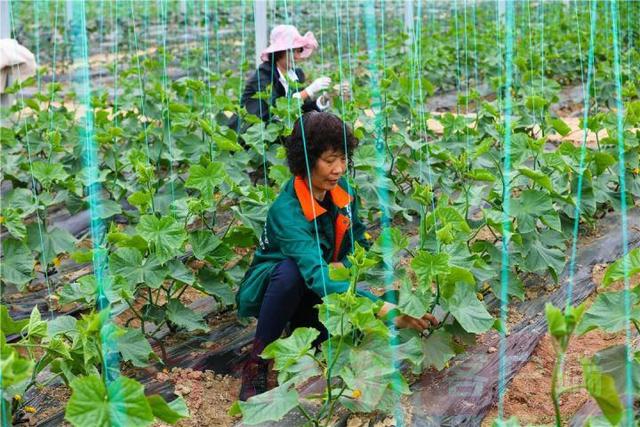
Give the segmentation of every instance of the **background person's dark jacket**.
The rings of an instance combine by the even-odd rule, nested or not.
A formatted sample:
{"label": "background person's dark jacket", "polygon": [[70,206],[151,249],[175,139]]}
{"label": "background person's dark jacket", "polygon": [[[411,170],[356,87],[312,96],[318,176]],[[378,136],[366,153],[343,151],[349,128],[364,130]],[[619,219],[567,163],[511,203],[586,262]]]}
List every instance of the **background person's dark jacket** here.
{"label": "background person's dark jacket", "polygon": [[[286,96],[286,92],[284,86],[280,83],[278,70],[275,65],[270,62],[263,62],[253,74],[247,80],[241,100],[241,105],[245,107],[248,113],[256,116],[266,122],[271,121],[270,106],[275,106],[277,98]],[[246,130],[243,126],[242,122],[238,116],[234,114],[230,119],[228,126],[240,134]],[[308,98],[302,105],[301,109],[303,113],[314,110],[319,111],[316,102]],[[252,97],[257,93],[263,91],[271,84],[271,94],[269,103],[262,99],[256,99]],[[299,68],[295,68],[298,79],[298,83],[303,84],[305,80],[304,72]],[[290,86],[290,95],[298,91]],[[297,104],[293,104],[291,108],[297,108]]]}

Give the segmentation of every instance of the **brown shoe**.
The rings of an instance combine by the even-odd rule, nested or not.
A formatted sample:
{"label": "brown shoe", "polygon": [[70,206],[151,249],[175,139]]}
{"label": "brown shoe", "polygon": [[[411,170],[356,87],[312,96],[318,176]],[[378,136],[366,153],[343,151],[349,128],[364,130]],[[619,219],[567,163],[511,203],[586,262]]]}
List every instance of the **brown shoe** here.
{"label": "brown shoe", "polygon": [[269,361],[254,357],[249,357],[244,366],[243,365],[242,382],[239,400],[245,401],[254,396],[266,392],[268,388]]}

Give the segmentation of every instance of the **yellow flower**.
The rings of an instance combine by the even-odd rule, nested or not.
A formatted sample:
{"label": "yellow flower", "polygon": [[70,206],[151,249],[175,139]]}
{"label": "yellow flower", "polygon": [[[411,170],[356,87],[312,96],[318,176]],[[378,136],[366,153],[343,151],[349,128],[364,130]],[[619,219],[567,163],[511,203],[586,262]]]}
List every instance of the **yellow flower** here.
{"label": "yellow flower", "polygon": [[31,413],[35,413],[36,412],[36,408],[32,406],[25,406],[24,408],[25,412]]}
{"label": "yellow flower", "polygon": [[15,394],[17,395],[14,395],[13,399],[19,402],[22,400],[22,396],[19,394]]}
{"label": "yellow flower", "polygon": [[[631,171],[636,175],[640,174],[640,168],[638,167],[635,168]],[[0,224],[1,222],[1,218],[3,217],[0,217]]]}
{"label": "yellow flower", "polygon": [[357,398],[361,397],[362,393],[360,389],[355,389],[353,392],[352,397],[356,399],[359,399]]}
{"label": "yellow flower", "polygon": [[372,239],[372,236],[367,232],[365,232],[364,235],[365,239],[370,240]]}
{"label": "yellow flower", "polygon": [[54,257],[53,262],[53,263],[55,267],[59,267],[61,263],[60,259],[58,257]]}

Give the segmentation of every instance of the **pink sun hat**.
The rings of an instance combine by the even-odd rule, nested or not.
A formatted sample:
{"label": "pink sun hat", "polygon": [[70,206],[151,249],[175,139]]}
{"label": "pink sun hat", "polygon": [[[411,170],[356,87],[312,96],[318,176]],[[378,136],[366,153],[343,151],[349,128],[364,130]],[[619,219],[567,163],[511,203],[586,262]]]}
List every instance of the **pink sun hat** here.
{"label": "pink sun hat", "polygon": [[303,50],[299,57],[305,58],[309,57],[318,46],[318,42],[312,32],[308,32],[302,37],[295,26],[289,25],[278,25],[272,29],[270,36],[270,44],[266,49],[261,52],[261,58],[264,62],[268,61],[271,53],[299,48],[303,48]]}

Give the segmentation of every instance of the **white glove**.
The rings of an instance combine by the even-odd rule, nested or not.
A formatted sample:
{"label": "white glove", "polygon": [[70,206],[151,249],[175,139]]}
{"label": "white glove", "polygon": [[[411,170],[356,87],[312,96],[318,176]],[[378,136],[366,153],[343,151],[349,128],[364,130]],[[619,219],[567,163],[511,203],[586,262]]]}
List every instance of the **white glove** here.
{"label": "white glove", "polygon": [[320,111],[324,111],[328,109],[331,105],[331,98],[329,94],[328,93],[324,93],[316,100],[316,104],[318,107]]}
{"label": "white glove", "polygon": [[332,80],[328,77],[320,77],[312,82],[310,85],[305,88],[305,90],[308,95],[310,99],[315,100],[317,99],[320,92],[329,88]]}

